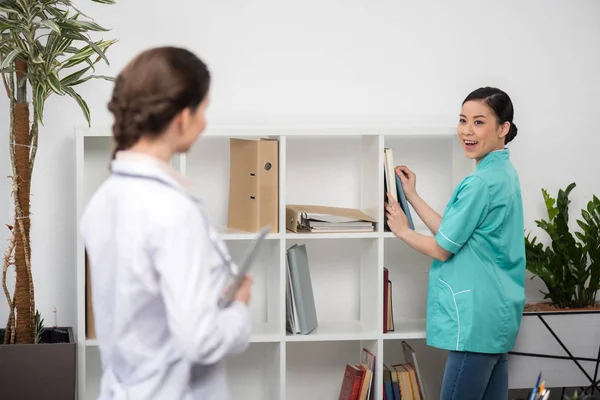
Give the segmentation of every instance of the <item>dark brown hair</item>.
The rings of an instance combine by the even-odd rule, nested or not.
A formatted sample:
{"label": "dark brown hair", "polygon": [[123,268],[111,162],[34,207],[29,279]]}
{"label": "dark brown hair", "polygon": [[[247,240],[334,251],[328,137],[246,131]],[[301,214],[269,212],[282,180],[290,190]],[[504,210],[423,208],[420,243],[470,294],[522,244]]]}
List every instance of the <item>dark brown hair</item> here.
{"label": "dark brown hair", "polygon": [[495,113],[499,124],[506,122],[510,123],[509,131],[505,137],[505,144],[507,144],[513,140],[517,135],[518,129],[513,121],[514,111],[513,104],[509,96],[503,91],[494,87],[482,87],[475,90],[468,95],[463,102],[463,104],[472,100],[479,100],[484,101],[487,106]]}
{"label": "dark brown hair", "polygon": [[112,96],[107,108],[114,114],[113,136],[115,141],[114,157],[117,151],[125,150],[134,145],[142,136],[158,137],[178,113],[187,108],[194,110],[204,100],[210,85],[210,74],[204,62],[188,50],[175,47],[157,47],[142,52],[131,61],[116,78]]}

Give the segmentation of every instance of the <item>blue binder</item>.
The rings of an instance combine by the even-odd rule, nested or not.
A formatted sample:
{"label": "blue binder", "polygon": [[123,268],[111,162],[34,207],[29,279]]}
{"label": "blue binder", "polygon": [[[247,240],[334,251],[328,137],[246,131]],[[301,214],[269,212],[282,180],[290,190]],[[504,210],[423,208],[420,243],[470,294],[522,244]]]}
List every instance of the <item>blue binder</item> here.
{"label": "blue binder", "polygon": [[402,182],[400,178],[397,174],[393,174],[395,175],[397,191],[398,201],[402,209],[407,217],[411,231],[415,229],[407,199],[403,189]]}

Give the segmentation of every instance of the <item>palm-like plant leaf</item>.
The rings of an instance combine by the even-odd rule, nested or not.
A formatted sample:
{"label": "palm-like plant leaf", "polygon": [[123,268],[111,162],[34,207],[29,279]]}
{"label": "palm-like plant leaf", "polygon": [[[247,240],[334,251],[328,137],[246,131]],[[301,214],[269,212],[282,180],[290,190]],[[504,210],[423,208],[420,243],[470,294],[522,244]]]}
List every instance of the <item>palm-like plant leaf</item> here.
{"label": "palm-like plant leaf", "polygon": [[[46,101],[50,94],[68,95],[74,99],[80,107],[88,123],[91,124],[91,115],[84,99],[76,92],[74,87],[92,79],[114,80],[106,75],[84,74],[92,72],[99,61],[110,64],[105,52],[118,40],[114,39],[91,40],[90,32],[105,32],[109,30],[102,26],[76,8],[71,0],[51,0],[32,2],[17,0],[2,0],[0,4],[0,34],[4,39],[0,48],[1,59],[0,68],[3,72],[11,67],[16,60],[23,60],[27,66],[27,81],[32,89],[32,97],[39,121],[43,121],[44,104],[36,104],[42,101]],[[115,0],[94,0],[97,4],[115,4]],[[74,72],[70,69],[84,63],[85,68]]]}
{"label": "palm-like plant leaf", "polygon": [[[90,34],[102,34],[108,30],[75,7],[71,0],[0,0],[0,72],[10,103],[11,116],[10,120],[9,143],[13,182],[20,183],[13,187],[15,203],[15,221],[11,239],[12,247],[5,255],[5,262],[11,259],[11,252],[27,255],[23,258],[15,258],[16,282],[14,293],[15,299],[7,298],[9,305],[9,319],[5,336],[5,343],[32,343],[39,340],[39,316],[36,312],[31,267],[30,227],[22,222],[29,220],[29,197],[31,180],[38,140],[38,125],[43,123],[45,104],[50,95],[69,96],[78,104],[89,126],[91,123],[91,114],[87,103],[76,90],[77,86],[93,79],[113,80],[111,77],[95,73],[96,64],[101,61],[109,64],[106,52],[117,40],[92,38]],[[115,4],[114,0],[91,0],[103,4]],[[33,103],[33,116],[29,115],[29,102]]]}

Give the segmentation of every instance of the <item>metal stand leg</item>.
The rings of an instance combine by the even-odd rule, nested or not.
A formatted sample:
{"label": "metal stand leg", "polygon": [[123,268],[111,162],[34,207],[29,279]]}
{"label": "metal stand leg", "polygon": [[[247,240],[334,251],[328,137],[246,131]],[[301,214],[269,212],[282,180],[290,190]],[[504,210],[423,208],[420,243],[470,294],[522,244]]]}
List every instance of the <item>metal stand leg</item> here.
{"label": "metal stand leg", "polygon": [[[593,395],[596,388],[600,393],[600,379],[599,381],[598,376],[600,365],[600,346],[596,358],[579,357],[575,357],[569,350],[555,332],[549,325],[541,314],[536,314],[540,320],[562,348],[567,354],[567,356],[561,356],[545,354],[528,353],[520,352],[509,352],[509,354],[533,357],[556,359],[570,360],[574,362],[583,374],[587,377],[591,385],[584,389],[584,393],[590,390]],[[593,379],[581,365],[580,361],[595,362],[595,370]],[[563,395],[564,393],[564,387],[563,389]]]}

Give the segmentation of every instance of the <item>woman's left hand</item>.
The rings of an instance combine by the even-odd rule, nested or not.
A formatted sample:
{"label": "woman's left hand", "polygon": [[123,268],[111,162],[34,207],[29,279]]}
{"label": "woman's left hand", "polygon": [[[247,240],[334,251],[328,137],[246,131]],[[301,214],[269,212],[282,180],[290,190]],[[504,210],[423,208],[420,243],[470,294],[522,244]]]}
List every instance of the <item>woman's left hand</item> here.
{"label": "woman's left hand", "polygon": [[398,202],[394,199],[390,193],[387,193],[388,200],[385,204],[386,212],[387,223],[391,231],[398,237],[406,230],[410,229],[408,220],[405,214],[401,208]]}

